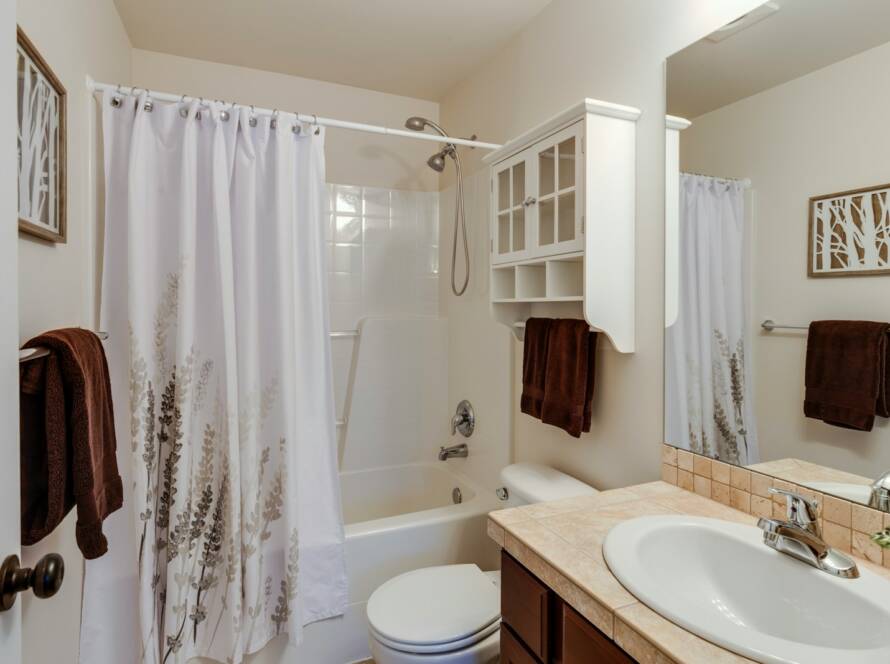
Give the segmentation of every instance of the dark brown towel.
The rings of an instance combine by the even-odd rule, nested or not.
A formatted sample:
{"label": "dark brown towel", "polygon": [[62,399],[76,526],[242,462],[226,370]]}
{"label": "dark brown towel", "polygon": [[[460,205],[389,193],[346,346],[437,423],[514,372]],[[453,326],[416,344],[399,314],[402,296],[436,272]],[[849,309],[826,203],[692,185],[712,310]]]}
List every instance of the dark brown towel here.
{"label": "dark brown towel", "polygon": [[862,321],[814,321],[809,328],[806,357],[804,414],[808,417],[822,420],[826,423],[845,428],[868,431],[873,427],[875,416],[890,417],[890,377],[887,372],[890,365],[890,326],[886,323]]}
{"label": "dark brown towel", "polygon": [[551,325],[548,341],[546,376],[541,418],[542,422],[561,428],[574,437],[580,437],[581,432],[590,431],[592,398],[594,389],[596,333],[590,331],[587,321],[574,319],[554,319]]}
{"label": "dark brown towel", "polygon": [[34,544],[50,533],[76,504],[78,511],[76,529],[77,544],[86,559],[96,558],[107,552],[107,541],[102,532],[102,520],[122,506],[122,485],[117,466],[112,398],[106,358],[99,337],[87,330],[73,328],[52,331],[30,340],[24,347],[47,347],[51,352],[47,357],[26,361],[20,364],[21,406],[21,472],[22,540],[24,544]]}
{"label": "dark brown towel", "polygon": [[540,420],[543,405],[547,363],[548,342],[552,319],[546,318],[528,318],[525,328],[523,356],[523,387],[520,403],[521,411]]}

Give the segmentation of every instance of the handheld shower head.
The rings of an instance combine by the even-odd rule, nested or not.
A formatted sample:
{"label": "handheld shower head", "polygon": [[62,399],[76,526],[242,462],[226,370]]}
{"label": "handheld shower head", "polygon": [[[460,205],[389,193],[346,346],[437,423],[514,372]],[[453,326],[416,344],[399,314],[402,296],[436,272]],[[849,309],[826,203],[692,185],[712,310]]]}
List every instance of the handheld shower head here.
{"label": "handheld shower head", "polygon": [[[470,273],[470,258],[467,237],[467,231],[463,192],[463,182],[460,158],[456,146],[452,143],[448,142],[441,150],[430,157],[427,161],[427,165],[437,173],[442,173],[445,169],[448,155],[454,160],[456,171],[456,196],[454,232],[452,250],[451,273],[451,282],[452,292],[457,296],[461,296],[465,291],[468,285]],[[413,131],[422,132],[428,127],[447,139],[448,135],[442,127],[432,120],[418,116],[412,116],[407,119],[405,123],[406,128]],[[456,282],[456,267],[459,233],[462,233],[464,259],[466,270],[462,285],[459,289]],[[474,134],[471,140],[476,140]]]}
{"label": "handheld shower head", "polygon": [[429,126],[442,136],[447,136],[447,135],[440,125],[433,121],[419,116],[412,116],[407,119],[405,123],[405,127],[410,130],[419,132],[423,131]]}
{"label": "handheld shower head", "polygon": [[410,130],[415,131],[424,131],[427,125],[428,121],[424,118],[417,116],[412,116],[407,119],[405,123],[405,127]]}

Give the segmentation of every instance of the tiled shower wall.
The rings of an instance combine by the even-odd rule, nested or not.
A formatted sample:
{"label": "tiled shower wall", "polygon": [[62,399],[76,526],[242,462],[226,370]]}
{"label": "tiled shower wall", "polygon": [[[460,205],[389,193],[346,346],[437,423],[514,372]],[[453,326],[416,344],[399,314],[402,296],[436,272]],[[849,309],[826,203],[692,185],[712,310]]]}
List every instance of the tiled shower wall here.
{"label": "tiled shower wall", "polygon": [[439,243],[438,192],[403,191],[375,188],[329,184],[330,206],[330,222],[328,233],[331,320],[333,329],[354,329],[360,318],[371,316],[412,315],[438,316],[438,247]]}
{"label": "tiled shower wall", "polygon": [[[356,330],[361,319],[370,317],[399,318],[415,316],[438,317],[439,235],[438,193],[328,184],[329,216],[327,230],[329,289],[331,328],[335,331]],[[346,337],[332,341],[333,365],[337,419],[345,417],[345,402],[356,339]],[[416,358],[403,356],[406,367],[391,365],[380,380],[398,381]]]}

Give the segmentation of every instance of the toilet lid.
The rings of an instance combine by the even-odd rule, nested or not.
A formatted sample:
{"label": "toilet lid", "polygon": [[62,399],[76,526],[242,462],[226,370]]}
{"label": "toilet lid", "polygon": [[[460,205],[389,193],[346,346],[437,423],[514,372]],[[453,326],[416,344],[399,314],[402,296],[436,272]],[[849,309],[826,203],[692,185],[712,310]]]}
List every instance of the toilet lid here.
{"label": "toilet lid", "polygon": [[466,640],[494,625],[500,618],[500,602],[499,591],[493,581],[474,564],[423,568],[402,574],[381,585],[371,596],[367,605],[368,621],[373,631],[387,641],[403,645],[432,646]]}

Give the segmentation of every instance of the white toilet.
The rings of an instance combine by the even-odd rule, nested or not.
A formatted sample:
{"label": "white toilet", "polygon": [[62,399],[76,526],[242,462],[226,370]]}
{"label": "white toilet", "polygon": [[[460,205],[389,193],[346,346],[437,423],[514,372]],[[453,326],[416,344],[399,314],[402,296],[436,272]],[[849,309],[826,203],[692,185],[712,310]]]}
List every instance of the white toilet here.
{"label": "white toilet", "polygon": [[[499,659],[500,600],[500,572],[482,572],[475,564],[456,564],[413,570],[390,579],[375,590],[367,604],[370,649],[376,664],[492,664]],[[597,493],[595,489],[565,474],[548,467],[531,463],[520,463],[505,467],[501,472],[501,480],[509,495],[504,507],[509,507]]]}

